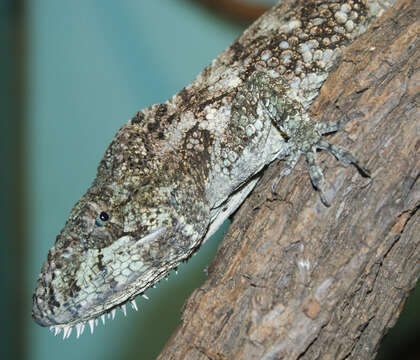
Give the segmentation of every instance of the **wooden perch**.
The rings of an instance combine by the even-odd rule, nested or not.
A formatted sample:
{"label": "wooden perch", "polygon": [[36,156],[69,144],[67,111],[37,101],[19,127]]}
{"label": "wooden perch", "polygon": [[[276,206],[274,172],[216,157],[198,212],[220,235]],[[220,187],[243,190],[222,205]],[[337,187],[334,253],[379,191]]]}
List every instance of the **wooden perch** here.
{"label": "wooden perch", "polygon": [[347,116],[350,120],[343,130],[330,137],[331,141],[351,149],[372,172],[372,179],[363,178],[353,166],[345,167],[323,151],[318,154],[325,173],[327,194],[333,199],[331,207],[325,207],[312,187],[302,158],[292,174],[281,181],[276,198],[271,195],[270,185],[282,167],[282,162],[275,163],[267,170],[256,188],[236,214],[230,229],[209,270],[209,278],[202,287],[194,291],[184,307],[181,324],[159,357],[165,359],[370,359],[375,356],[382,338],[395,323],[406,299],[420,274],[420,182],[420,120],[419,112],[420,90],[420,10],[418,1],[403,0],[390,10],[346,51],[336,71],[328,78],[311,110],[318,121],[333,121]]}

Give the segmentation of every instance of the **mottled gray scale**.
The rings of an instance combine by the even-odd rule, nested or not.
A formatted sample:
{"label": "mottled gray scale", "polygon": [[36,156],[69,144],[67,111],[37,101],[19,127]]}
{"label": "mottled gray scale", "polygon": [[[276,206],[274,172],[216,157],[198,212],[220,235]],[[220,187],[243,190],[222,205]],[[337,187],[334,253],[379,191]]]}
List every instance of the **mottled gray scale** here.
{"label": "mottled gray scale", "polygon": [[33,297],[33,319],[42,326],[50,326],[68,336],[72,326],[76,326],[78,336],[87,322],[91,325],[94,319],[133,299],[163,278],[180,263],[186,260],[240,205],[256,184],[264,167],[276,159],[284,159],[284,166],[273,186],[274,192],[280,178],[290,173],[301,156],[305,158],[310,179],[326,206],[330,200],[325,196],[323,172],[316,160],[317,149],[327,150],[342,162],[355,165],[364,176],[370,175],[350,151],[325,141],[323,134],[338,130],[345,121],[339,118],[335,123],[319,124],[312,121],[307,111],[347,44],[366,30],[369,24],[395,2],[385,0],[301,1],[284,0],[283,5],[276,6],[253,25],[189,85],[163,104],[153,105],[140,111],[125,125],[120,128],[98,167],[97,175],[89,189],[75,205],[50,251],[42,268]]}

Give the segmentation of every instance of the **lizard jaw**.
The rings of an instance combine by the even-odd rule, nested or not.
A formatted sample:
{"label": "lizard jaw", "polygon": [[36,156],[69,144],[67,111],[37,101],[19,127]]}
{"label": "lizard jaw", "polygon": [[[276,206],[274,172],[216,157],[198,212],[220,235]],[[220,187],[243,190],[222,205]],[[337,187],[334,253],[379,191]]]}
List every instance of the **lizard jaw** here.
{"label": "lizard jaw", "polygon": [[[106,317],[104,312],[102,315],[84,322],[80,322],[72,325],[57,325],[49,327],[50,331],[54,332],[55,337],[63,331],[63,340],[70,337],[73,327],[75,328],[76,332],[76,338],[78,338],[82,335],[87,324],[89,324],[91,334],[93,334],[95,326],[98,326],[99,322],[99,317],[101,318],[103,325],[105,325],[105,321]],[[108,319],[114,319],[115,317],[117,307],[114,307],[107,315]],[[132,308],[138,311],[137,305],[134,299],[130,301]],[[120,307],[126,317],[126,302],[120,306]]]}
{"label": "lizard jaw", "polygon": [[[63,340],[70,337],[74,326],[76,333],[76,338],[78,338],[82,335],[87,324],[89,325],[91,334],[93,334],[95,326],[98,326],[100,317],[103,324],[105,326],[106,318],[106,313],[108,319],[114,320],[118,306],[126,317],[127,315],[127,304],[129,301],[133,310],[138,311],[138,308],[135,299],[131,299],[133,300],[128,300],[120,305],[118,305],[104,313],[95,318],[73,324],[67,325],[54,325],[49,327],[50,331],[53,332],[55,337],[63,331]],[[148,295],[142,294],[143,298],[149,299]]]}
{"label": "lizard jaw", "polygon": [[[33,307],[32,316],[37,323],[42,326],[47,326],[58,335],[63,329],[63,338],[70,337],[71,328],[75,327],[79,337],[86,324],[90,326],[92,331],[95,324],[99,323],[99,317],[104,323],[106,314],[111,318],[115,317],[116,309],[120,307],[124,314],[126,314],[126,305],[129,301],[136,311],[137,307],[134,298],[139,295],[149,298],[143,293],[163,278],[168,276],[170,271],[174,266],[159,273],[149,274],[147,279],[139,283],[136,278],[145,274],[133,272],[126,277],[133,279],[126,284],[120,283],[118,288],[109,283],[109,292],[102,293],[102,298],[90,302],[88,298],[84,301],[84,309],[80,306],[83,302],[77,300],[71,304],[63,303],[62,298],[57,297],[57,289],[53,285],[53,281],[59,277],[60,267],[57,259],[68,258],[72,259],[72,252],[68,251],[64,254],[53,248],[49,254],[49,259],[45,264],[42,272],[38,280],[38,286],[33,297]],[[132,249],[135,253],[139,246],[143,247],[153,243],[165,228],[161,227],[138,240],[134,240],[126,235],[118,240],[131,245]],[[106,281],[103,273],[98,273],[86,283],[95,284],[95,280]],[[84,270],[90,268],[89,261],[81,262],[82,270],[77,269],[77,274],[85,274]],[[97,258],[96,250],[91,250],[95,256],[88,256],[87,259]],[[53,308],[50,304],[54,306],[56,301],[58,305]],[[65,310],[57,312],[60,307]]]}
{"label": "lizard jaw", "polygon": [[[83,333],[87,325],[89,325],[90,333],[93,334],[95,327],[99,325],[99,317],[103,325],[105,326],[106,318],[109,320],[114,320],[117,312],[118,307],[123,312],[124,316],[127,316],[127,304],[130,303],[132,309],[138,312],[138,307],[134,296],[117,305],[105,311],[101,314],[85,321],[71,323],[69,324],[61,324],[49,326],[50,331],[54,333],[54,337],[55,336],[59,335],[62,331],[63,335],[63,340],[69,338],[74,327],[76,334],[77,340]],[[148,300],[150,299],[146,294],[142,293],[135,296],[139,295]],[[168,272],[165,277],[165,279],[168,280],[169,274]],[[174,268],[175,273],[178,274],[177,268]],[[155,288],[155,284],[150,287]],[[156,281],[159,282],[160,280]]]}

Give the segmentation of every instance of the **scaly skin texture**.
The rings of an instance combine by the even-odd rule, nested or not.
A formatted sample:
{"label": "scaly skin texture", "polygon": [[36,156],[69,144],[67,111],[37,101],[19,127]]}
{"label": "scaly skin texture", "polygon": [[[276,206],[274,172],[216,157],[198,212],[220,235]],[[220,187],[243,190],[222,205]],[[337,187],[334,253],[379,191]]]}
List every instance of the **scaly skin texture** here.
{"label": "scaly skin texture", "polygon": [[321,134],[338,130],[344,120],[329,124],[312,122],[307,111],[345,47],[355,38],[366,30],[368,25],[393,1],[354,0],[340,1],[288,1],[274,8],[260,19],[196,78],[194,82],[163,104],[154,105],[140,111],[118,131],[99,165],[97,176],[85,195],[77,202],[44,263],[33,298],[33,319],[42,326],[52,326],[58,332],[64,328],[64,337],[69,336],[72,326],[76,326],[78,336],[88,321],[93,328],[94,319],[133,299],[164,277],[181,262],[186,260],[240,205],[258,181],[261,169],[276,159],[286,159],[280,178],[290,173],[300,156],[305,155],[311,180],[326,205],[329,201],[324,193],[322,172],[316,162],[316,149],[326,149],[342,161],[356,165],[364,176],[369,173],[349,151],[328,143]]}

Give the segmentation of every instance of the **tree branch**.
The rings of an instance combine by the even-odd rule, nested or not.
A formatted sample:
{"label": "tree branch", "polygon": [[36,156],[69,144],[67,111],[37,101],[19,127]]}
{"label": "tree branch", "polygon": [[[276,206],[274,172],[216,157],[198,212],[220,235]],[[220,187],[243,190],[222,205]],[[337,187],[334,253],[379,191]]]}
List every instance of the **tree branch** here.
{"label": "tree branch", "polygon": [[257,187],[239,210],[209,270],[209,277],[203,286],[192,294],[183,309],[182,322],[162,353],[160,359],[321,359],[373,358],[384,335],[396,322],[405,300],[420,274],[420,210],[419,158],[420,44],[420,15],[419,4],[414,0],[402,0],[382,17],[370,30],[348,48],[335,72],[329,76],[311,110],[318,121],[333,121],[347,116],[350,120],[342,131],[332,136],[332,142],[351,148],[372,172],[372,179],[362,178],[353,167],[346,167],[324,153],[318,153],[325,172],[327,192],[333,200],[329,209],[320,203],[319,196],[311,186],[305,165],[301,159],[293,173],[280,182],[277,198],[270,195],[270,185],[282,167],[282,161],[269,167]]}

